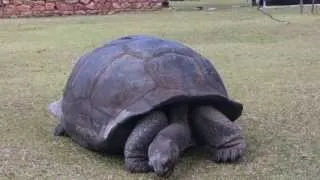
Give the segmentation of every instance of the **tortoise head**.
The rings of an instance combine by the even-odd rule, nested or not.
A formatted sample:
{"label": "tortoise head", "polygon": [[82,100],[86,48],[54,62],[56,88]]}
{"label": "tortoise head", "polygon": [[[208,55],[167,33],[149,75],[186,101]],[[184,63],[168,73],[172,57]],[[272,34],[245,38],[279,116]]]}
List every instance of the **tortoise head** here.
{"label": "tortoise head", "polygon": [[59,121],[61,121],[63,116],[62,109],[62,98],[60,98],[60,99],[53,102],[49,104],[48,109],[49,113],[55,118]]}
{"label": "tortoise head", "polygon": [[159,177],[169,177],[173,173],[175,164],[177,163],[179,156],[179,149],[176,144],[172,143],[168,140],[165,140],[150,149],[149,150],[149,165]]}

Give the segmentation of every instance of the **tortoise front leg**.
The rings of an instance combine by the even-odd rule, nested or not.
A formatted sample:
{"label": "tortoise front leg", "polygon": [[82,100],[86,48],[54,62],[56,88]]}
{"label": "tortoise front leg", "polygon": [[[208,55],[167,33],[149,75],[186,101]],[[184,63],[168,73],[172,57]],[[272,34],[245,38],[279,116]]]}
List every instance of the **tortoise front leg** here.
{"label": "tortoise front leg", "polygon": [[168,120],[164,112],[158,111],[154,111],[140,120],[131,133],[128,138],[125,145],[124,152],[125,162],[125,166],[127,170],[133,173],[137,173],[148,172],[152,170],[148,164],[148,153],[147,155],[149,145],[153,139],[161,129],[168,125]]}
{"label": "tortoise front leg", "polygon": [[205,145],[209,146],[209,148],[213,156],[213,160],[217,162],[232,162],[237,160],[243,155],[246,148],[246,145],[244,137],[241,132],[239,125],[231,121],[223,114],[212,106],[201,106],[194,109],[192,113],[192,124],[199,139],[204,141]]}

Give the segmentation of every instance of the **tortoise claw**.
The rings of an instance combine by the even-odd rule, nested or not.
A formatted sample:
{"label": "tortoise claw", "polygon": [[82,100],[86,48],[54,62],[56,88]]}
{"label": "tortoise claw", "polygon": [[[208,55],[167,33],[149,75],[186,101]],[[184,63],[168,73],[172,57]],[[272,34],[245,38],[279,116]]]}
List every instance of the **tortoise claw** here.
{"label": "tortoise claw", "polygon": [[228,162],[231,163],[239,160],[243,155],[245,151],[246,147],[245,141],[243,140],[236,144],[231,146],[226,146],[214,149],[212,153],[213,155],[213,161],[217,162],[218,163]]}

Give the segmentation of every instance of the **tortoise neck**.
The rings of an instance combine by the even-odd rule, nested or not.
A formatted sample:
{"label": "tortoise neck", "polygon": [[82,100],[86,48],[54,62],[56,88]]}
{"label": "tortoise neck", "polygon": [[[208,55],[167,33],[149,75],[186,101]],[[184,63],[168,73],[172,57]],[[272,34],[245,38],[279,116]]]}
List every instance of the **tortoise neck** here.
{"label": "tortoise neck", "polygon": [[172,123],[188,123],[188,104],[184,103],[182,104],[177,104],[171,105],[171,107],[169,109],[169,118]]}

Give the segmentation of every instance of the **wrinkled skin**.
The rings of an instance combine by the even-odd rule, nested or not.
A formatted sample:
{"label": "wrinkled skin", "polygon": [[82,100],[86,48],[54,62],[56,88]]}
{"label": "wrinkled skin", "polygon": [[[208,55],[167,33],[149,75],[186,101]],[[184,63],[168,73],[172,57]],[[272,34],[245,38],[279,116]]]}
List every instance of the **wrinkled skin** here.
{"label": "wrinkled skin", "polygon": [[192,113],[192,126],[195,130],[199,140],[200,138],[206,146],[207,146],[212,157],[215,162],[233,162],[237,160],[242,156],[245,151],[246,147],[245,139],[241,132],[240,126],[234,122],[230,121],[227,117],[213,107],[209,106],[199,106],[201,107],[196,107]]}
{"label": "wrinkled skin", "polygon": [[125,162],[125,166],[128,171],[137,173],[144,172],[148,172],[153,170],[148,163],[148,155],[147,153],[149,145],[154,138],[157,134],[159,132],[168,125],[168,120],[164,112],[158,111],[153,111],[147,115],[142,119],[137,124],[128,138],[125,145],[124,152]]}
{"label": "wrinkled skin", "polygon": [[[138,173],[154,171],[159,177],[168,177],[172,174],[177,163],[183,152],[187,149],[195,145],[191,136],[191,129],[195,130],[197,141],[207,146],[214,162],[233,162],[239,159],[244,154],[246,147],[244,136],[241,134],[241,130],[239,126],[230,120],[218,110],[211,106],[197,106],[190,110],[187,104],[172,104],[169,109],[168,118],[162,110],[152,111],[147,114],[140,120],[132,131],[128,138],[124,148],[125,166],[127,170],[134,173]],[[49,104],[49,111],[56,119],[60,120],[63,116],[61,108],[61,99]],[[54,133],[57,136],[68,136],[63,127],[63,123],[59,122]],[[191,123],[187,120],[191,118]],[[189,113],[192,116],[188,117]]]}
{"label": "wrinkled skin", "polygon": [[155,138],[150,145],[148,150],[149,160],[149,164],[157,175],[163,177],[168,177],[173,173],[175,166],[184,150],[190,145],[190,130],[187,125],[183,124],[176,123],[172,123],[161,131],[159,133]]}
{"label": "wrinkled skin", "polygon": [[148,152],[149,160],[149,164],[157,175],[162,177],[166,177],[170,176],[173,172],[174,168],[183,152],[192,145],[192,141],[190,128],[188,122],[188,104],[178,104],[170,107],[169,114],[169,118],[171,123],[157,134],[157,135],[153,140],[149,147]]}
{"label": "wrinkled skin", "polygon": [[188,124],[188,105],[179,105],[170,107],[169,114],[169,122],[164,112],[158,111],[154,111],[144,117],[135,127],[126,142],[124,156],[125,154],[125,168],[131,172],[145,172],[154,171],[158,176],[165,177],[170,176],[182,152],[191,145],[191,135],[190,128]]}
{"label": "wrinkled skin", "polygon": [[171,128],[167,128],[160,133],[157,137],[150,145],[148,150],[149,160],[149,165],[158,176],[163,177],[168,177],[173,173],[175,166],[179,159],[180,154],[180,150],[177,144],[171,140],[170,141],[168,137],[162,135],[174,129],[179,130],[177,126],[175,126],[176,124],[174,125],[170,125]]}

